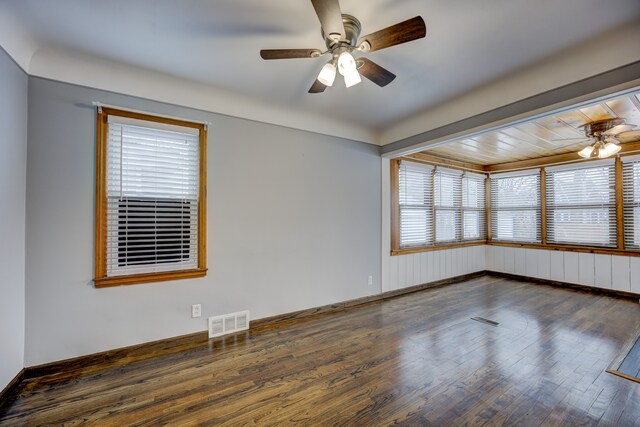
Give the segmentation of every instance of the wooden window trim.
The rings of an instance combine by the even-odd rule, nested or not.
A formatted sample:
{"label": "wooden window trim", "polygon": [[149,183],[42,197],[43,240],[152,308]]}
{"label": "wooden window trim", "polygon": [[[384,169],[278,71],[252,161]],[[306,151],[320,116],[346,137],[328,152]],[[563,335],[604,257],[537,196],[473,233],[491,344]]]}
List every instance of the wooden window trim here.
{"label": "wooden window trim", "polygon": [[[96,133],[95,230],[94,269],[94,286],[98,288],[185,279],[205,276],[207,272],[206,261],[206,178],[207,152],[206,148],[207,140],[207,129],[204,124],[103,107],[97,111]],[[198,227],[198,260],[196,269],[130,275],[110,277],[106,277],[107,211],[107,194],[106,190],[107,178],[108,117],[110,115],[180,126],[194,128],[199,130],[199,153],[200,159],[199,172]]]}
{"label": "wooden window trim", "polygon": [[395,250],[391,250],[390,256],[393,256],[425,252],[437,251],[442,250],[458,248],[474,246],[478,246],[488,244],[483,240],[481,241],[474,241],[468,242],[454,243],[442,244],[433,246],[425,246],[412,248],[408,248]]}
{"label": "wooden window trim", "polygon": [[617,250],[625,250],[624,237],[624,192],[623,169],[622,161],[620,156],[617,156],[615,162],[615,198],[616,216]]}
{"label": "wooden window trim", "polygon": [[399,186],[399,175],[400,159],[393,159],[390,163],[391,206],[391,211],[390,215],[391,223],[391,247],[392,251],[399,251],[400,231],[400,215]]}
{"label": "wooden window trim", "polygon": [[[615,166],[617,232],[618,248],[600,248],[591,246],[547,244],[547,232],[546,219],[547,215],[546,196],[546,167],[559,164],[588,163],[590,160],[583,160],[574,153],[564,154],[543,158],[485,167],[426,155],[419,153],[391,160],[391,209],[392,213],[391,238],[392,243],[390,255],[394,256],[472,246],[484,245],[538,249],[584,253],[640,257],[640,250],[632,250],[624,248],[623,207],[623,198],[621,157],[637,153],[640,148],[640,142],[622,144],[623,149],[616,157],[616,168]],[[486,234],[488,238],[483,241],[463,242],[451,244],[433,245],[412,248],[400,249],[398,245],[399,241],[398,162],[404,159],[434,165],[439,164],[462,170],[475,170],[479,172],[491,173],[540,168],[541,204],[541,232],[542,244],[493,241],[491,233],[491,201],[489,176],[485,185]]]}
{"label": "wooden window trim", "polygon": [[[417,163],[422,163],[436,166],[438,165],[463,171],[470,171],[478,173],[482,173],[481,167],[470,168],[465,166],[474,166],[455,161],[439,162],[436,164],[427,159],[438,159],[434,157],[418,154],[407,156],[390,160],[391,210],[391,248],[390,255],[393,256],[416,253],[442,250],[483,245],[487,243],[487,239],[453,242],[448,242],[440,244],[402,248],[399,247],[400,235],[400,225],[399,184],[399,173],[400,161],[404,160]],[[435,243],[435,204],[432,204],[432,222],[434,241]],[[432,177],[432,189],[434,185],[435,172],[435,168]],[[462,203],[460,203],[460,215],[463,215]],[[489,226],[485,225],[485,234],[488,234]],[[462,225],[458,232],[463,234]],[[486,199],[485,201],[485,215],[487,211]],[[486,180],[485,182],[485,192],[487,191]]]}

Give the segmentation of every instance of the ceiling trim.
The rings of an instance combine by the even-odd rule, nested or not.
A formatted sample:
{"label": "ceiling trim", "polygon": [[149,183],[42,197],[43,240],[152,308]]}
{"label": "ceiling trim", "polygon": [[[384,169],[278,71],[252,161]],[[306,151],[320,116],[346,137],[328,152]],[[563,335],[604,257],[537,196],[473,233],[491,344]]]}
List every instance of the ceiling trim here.
{"label": "ceiling trim", "polygon": [[30,59],[28,75],[127,95],[200,110],[223,115],[251,120],[375,145],[379,145],[378,134],[374,131],[342,120],[320,116],[316,114],[275,105],[220,88],[147,69],[140,68],[75,51],[44,47],[37,50]]}
{"label": "ceiling trim", "polygon": [[[586,163],[599,160],[601,159],[591,158],[585,159],[579,156],[577,152],[572,152],[537,158],[492,165],[483,166],[484,171],[491,173],[524,170],[539,167],[572,163]],[[640,150],[640,141],[620,144],[621,150],[615,157],[636,153]]]}
{"label": "ceiling trim", "polygon": [[387,144],[382,147],[382,152],[385,157],[391,157],[421,150],[427,147],[442,144],[461,137],[481,133],[501,127],[507,124],[512,125],[517,122],[530,120],[537,116],[547,115],[552,111],[569,107],[581,102],[592,102],[594,97],[600,97],[617,92],[629,90],[640,85],[640,61],[636,61],[629,64],[550,90],[523,99],[461,120]]}

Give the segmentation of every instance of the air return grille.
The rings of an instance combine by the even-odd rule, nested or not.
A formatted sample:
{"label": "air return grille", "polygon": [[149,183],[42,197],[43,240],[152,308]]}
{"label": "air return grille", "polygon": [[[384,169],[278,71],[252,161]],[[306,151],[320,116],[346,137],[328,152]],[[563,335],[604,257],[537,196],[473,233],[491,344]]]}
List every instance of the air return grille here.
{"label": "air return grille", "polygon": [[209,317],[208,322],[209,338],[216,337],[249,329],[250,315],[249,311],[242,311],[234,313],[217,316]]}

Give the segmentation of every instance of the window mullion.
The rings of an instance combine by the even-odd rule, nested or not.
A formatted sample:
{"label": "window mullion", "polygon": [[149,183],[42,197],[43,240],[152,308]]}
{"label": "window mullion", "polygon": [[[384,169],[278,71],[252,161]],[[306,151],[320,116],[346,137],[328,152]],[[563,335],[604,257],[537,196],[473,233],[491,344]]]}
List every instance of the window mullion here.
{"label": "window mullion", "polygon": [[625,249],[624,226],[624,191],[623,168],[621,157],[617,156],[615,163],[615,201],[616,223],[616,233],[617,247],[620,251]]}

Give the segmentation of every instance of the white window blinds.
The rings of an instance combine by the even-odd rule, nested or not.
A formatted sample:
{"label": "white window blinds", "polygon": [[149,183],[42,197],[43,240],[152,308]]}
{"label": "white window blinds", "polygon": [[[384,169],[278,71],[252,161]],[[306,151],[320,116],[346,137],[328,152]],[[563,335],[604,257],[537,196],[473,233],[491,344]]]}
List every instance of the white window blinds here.
{"label": "white window blinds", "polygon": [[461,221],[462,185],[461,180],[462,172],[458,170],[437,167],[434,176],[434,200],[435,222],[435,239],[436,243],[451,243],[460,240]]}
{"label": "white window blinds", "polygon": [[486,175],[470,173],[465,172],[462,177],[462,208],[463,240],[468,241],[484,240],[486,236],[485,203],[485,185]]}
{"label": "white window blinds", "polygon": [[540,190],[540,173],[539,169],[520,172],[491,175],[491,211],[492,240],[499,241],[534,243],[541,243],[541,213]]}
{"label": "white window blinds", "polygon": [[582,164],[547,168],[547,181],[546,186],[547,196],[547,239],[548,243],[612,247],[616,247],[615,177],[614,160],[605,160]]}
{"label": "white window blinds", "polygon": [[400,228],[399,245],[403,248],[414,246],[421,246],[433,244],[433,213],[432,209],[433,203],[433,167],[418,163],[401,161],[399,172],[399,200]]}
{"label": "white window blinds", "polygon": [[109,115],[107,158],[107,276],[115,276],[144,273],[193,269],[197,268],[198,207],[199,183],[199,135],[197,129],[163,124]]}
{"label": "white window blinds", "polygon": [[625,249],[640,249],[640,156],[631,156],[627,157],[622,157],[623,167],[624,208],[624,239]]}

